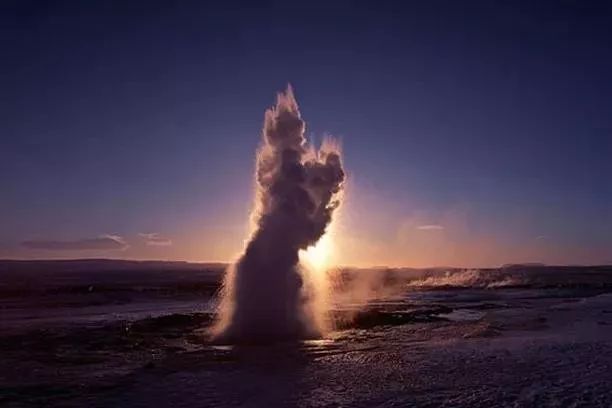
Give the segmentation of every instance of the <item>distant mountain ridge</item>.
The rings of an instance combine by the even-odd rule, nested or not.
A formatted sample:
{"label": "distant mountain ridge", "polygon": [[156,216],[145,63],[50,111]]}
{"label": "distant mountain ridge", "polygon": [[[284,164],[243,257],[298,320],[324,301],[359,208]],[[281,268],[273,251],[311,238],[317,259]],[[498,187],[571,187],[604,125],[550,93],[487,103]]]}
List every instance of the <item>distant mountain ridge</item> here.
{"label": "distant mountain ridge", "polygon": [[58,271],[65,272],[79,272],[130,271],[186,271],[191,270],[196,271],[209,270],[207,269],[216,270],[227,268],[227,264],[223,263],[197,263],[181,261],[120,260],[111,259],[67,259],[63,260],[0,260],[0,273],[5,272],[33,272],[37,270],[48,272]]}

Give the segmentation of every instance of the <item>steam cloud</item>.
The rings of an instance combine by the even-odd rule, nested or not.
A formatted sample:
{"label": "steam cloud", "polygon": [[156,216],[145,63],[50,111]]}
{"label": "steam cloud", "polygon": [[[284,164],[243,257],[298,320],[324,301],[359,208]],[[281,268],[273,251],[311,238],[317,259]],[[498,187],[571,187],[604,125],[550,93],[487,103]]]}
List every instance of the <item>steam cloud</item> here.
{"label": "steam cloud", "polygon": [[328,140],[318,150],[308,145],[304,136],[305,124],[301,117],[292,89],[288,87],[286,91],[278,94],[276,107],[266,111],[263,132],[263,142],[257,154],[256,171],[256,196],[253,217],[256,227],[241,258],[227,271],[216,325],[213,330],[213,336],[217,341],[232,342],[262,342],[316,337],[320,334],[307,292],[304,271],[299,262],[298,251],[313,245],[323,236],[335,210],[340,205],[340,195],[345,177],[338,148]]}

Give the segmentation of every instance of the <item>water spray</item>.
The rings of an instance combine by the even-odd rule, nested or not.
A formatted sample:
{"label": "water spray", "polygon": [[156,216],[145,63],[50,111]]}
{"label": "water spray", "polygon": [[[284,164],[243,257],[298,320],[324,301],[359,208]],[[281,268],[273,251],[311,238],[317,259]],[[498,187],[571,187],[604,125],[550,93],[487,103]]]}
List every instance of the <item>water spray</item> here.
{"label": "water spray", "polygon": [[327,141],[318,149],[308,144],[304,135],[305,129],[292,89],[288,87],[286,91],[278,94],[276,106],[266,111],[261,145],[257,153],[255,206],[253,212],[253,219],[256,227],[241,257],[226,272],[216,324],[212,330],[213,338],[218,342],[239,343],[280,341],[320,337],[322,333],[323,309],[314,305],[318,284],[309,281],[309,277],[299,259],[300,251],[314,246],[325,233],[340,202],[345,175],[338,145]]}

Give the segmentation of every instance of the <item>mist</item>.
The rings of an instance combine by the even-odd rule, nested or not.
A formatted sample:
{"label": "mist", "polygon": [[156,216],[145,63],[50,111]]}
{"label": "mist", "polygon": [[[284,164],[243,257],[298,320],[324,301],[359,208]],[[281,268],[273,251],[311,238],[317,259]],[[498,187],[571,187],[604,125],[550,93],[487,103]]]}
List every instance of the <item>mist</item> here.
{"label": "mist", "polygon": [[305,123],[302,119],[292,90],[289,86],[286,91],[278,94],[276,106],[266,111],[261,144],[256,156],[255,182],[255,200],[252,218],[255,228],[242,255],[227,271],[224,279],[217,321],[212,331],[214,341],[235,343],[246,342],[263,342],[320,337],[325,331],[325,310],[319,304],[326,286],[300,263],[299,252],[314,245],[326,232],[335,211],[339,207],[345,174],[338,145],[327,141],[318,149],[308,144],[304,135]]}

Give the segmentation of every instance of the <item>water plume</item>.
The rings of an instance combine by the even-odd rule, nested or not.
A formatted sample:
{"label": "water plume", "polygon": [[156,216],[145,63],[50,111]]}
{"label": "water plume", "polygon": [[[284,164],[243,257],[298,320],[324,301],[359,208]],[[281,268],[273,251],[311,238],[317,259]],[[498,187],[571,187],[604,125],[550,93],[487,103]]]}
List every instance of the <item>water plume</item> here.
{"label": "water plume", "polygon": [[266,111],[262,135],[262,143],[257,153],[255,207],[251,218],[255,227],[241,258],[226,271],[217,320],[212,333],[214,340],[228,343],[263,342],[320,337],[322,329],[321,308],[315,305],[317,283],[310,279],[299,259],[299,252],[314,245],[325,233],[340,202],[340,195],[345,177],[338,145],[327,140],[319,149],[308,144],[304,135],[305,129],[292,89],[288,87],[286,91],[278,94],[276,106]]}

